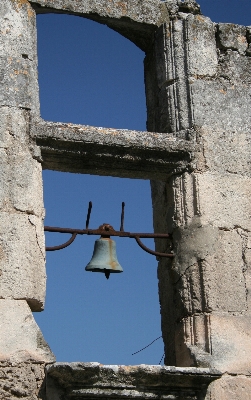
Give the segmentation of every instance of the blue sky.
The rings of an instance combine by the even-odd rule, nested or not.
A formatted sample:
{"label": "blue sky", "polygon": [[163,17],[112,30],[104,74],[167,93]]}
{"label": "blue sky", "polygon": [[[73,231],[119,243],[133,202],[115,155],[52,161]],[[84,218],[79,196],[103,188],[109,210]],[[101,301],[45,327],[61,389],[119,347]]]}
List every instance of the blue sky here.
{"label": "blue sky", "polygon": [[[136,355],[130,355],[161,335],[156,259],[139,248],[133,239],[117,239],[117,256],[124,270],[123,274],[113,274],[107,282],[103,274],[85,272],[84,268],[91,258],[96,237],[81,236],[68,248],[60,251],[47,253],[47,291],[45,311],[33,314],[58,361],[97,361],[104,364],[158,364],[164,352],[162,338],[144,351]],[[143,69],[144,53],[132,43],[103,25],[75,16],[48,14],[37,16],[40,96],[42,117],[47,120],[98,126],[146,130],[146,112]],[[125,201],[125,230],[153,232],[150,181],[124,179],[44,171],[44,197],[46,212],[45,225],[81,228],[85,226],[86,215],[89,201],[93,201],[93,209],[90,221],[90,228],[96,228],[106,221],[118,230],[120,222],[121,201]],[[230,22],[251,26],[251,0],[201,0],[202,12],[216,22]],[[55,234],[46,234],[47,245],[55,245],[65,241],[67,237]],[[153,242],[149,240],[144,242],[153,248]]]}

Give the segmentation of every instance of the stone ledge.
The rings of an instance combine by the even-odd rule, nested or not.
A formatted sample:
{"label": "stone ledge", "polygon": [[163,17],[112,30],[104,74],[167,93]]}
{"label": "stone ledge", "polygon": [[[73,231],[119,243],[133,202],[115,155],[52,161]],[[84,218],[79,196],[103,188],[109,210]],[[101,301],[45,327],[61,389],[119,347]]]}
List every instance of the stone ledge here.
{"label": "stone ledge", "polygon": [[179,139],[174,134],[163,133],[141,132],[128,130],[97,127],[60,123],[49,122],[41,120],[33,122],[31,126],[31,137],[41,149],[42,161],[43,168],[78,173],[88,173],[102,175],[108,175],[123,177],[166,180],[167,176],[174,172],[180,172],[187,169],[191,169],[195,158],[195,154],[198,150],[199,146],[192,140]]}
{"label": "stone ledge", "polygon": [[204,368],[181,368],[169,366],[154,366],[148,365],[130,366],[104,365],[95,362],[91,363],[56,363],[47,367],[47,378],[46,399],[64,399],[103,398],[156,399],[172,399],[195,400],[200,399],[205,395],[208,385],[213,381],[221,377],[221,373],[216,370]]}

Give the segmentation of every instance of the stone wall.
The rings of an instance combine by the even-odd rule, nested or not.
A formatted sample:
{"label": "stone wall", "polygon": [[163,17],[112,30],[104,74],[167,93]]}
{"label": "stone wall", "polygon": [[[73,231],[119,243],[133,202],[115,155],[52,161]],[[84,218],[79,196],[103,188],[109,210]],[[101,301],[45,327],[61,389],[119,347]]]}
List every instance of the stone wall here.
{"label": "stone wall", "polygon": [[250,144],[250,93],[251,63],[249,46],[250,28],[229,24],[215,24],[204,16],[179,13],[165,26],[160,28],[155,50],[159,91],[154,95],[162,98],[154,103],[161,105],[153,118],[149,120],[150,130],[177,132],[178,137],[186,129],[187,140],[196,142],[200,147],[193,169],[171,175],[166,182],[152,182],[155,227],[156,231],[167,231],[173,234],[173,248],[176,256],[173,262],[162,260],[159,266],[159,282],[162,316],[162,326],[166,349],[166,361],[167,365],[215,367],[224,372],[249,374],[250,356],[250,288],[250,268],[248,263],[250,227],[250,168],[249,164]]}
{"label": "stone wall", "polygon": [[35,12],[28,2],[3,0],[0,4],[0,24],[1,28],[0,43],[0,74],[1,78],[0,95],[0,162],[1,166],[0,175],[0,319],[1,323],[0,336],[0,398],[4,400],[21,398],[36,399],[44,379],[44,368],[46,363],[53,362],[54,358],[43,338],[42,334],[35,322],[31,311],[41,311],[44,305],[46,277],[45,270],[45,249],[43,227],[44,209],[42,191],[41,163],[36,160],[36,148],[29,135],[31,119],[39,115],[39,109],[37,75],[36,34]]}
{"label": "stone wall", "polygon": [[44,211],[42,193],[41,163],[34,158],[34,149],[29,137],[29,133],[31,116],[39,115],[39,109],[37,75],[36,32],[36,25],[35,14],[29,3],[3,0],[0,6],[1,29],[0,44],[1,80],[0,95],[1,119],[0,130],[1,172],[0,201],[1,223],[0,232],[1,254],[1,261],[0,299],[27,299],[33,311],[38,311],[43,308],[45,292],[45,280],[43,224]]}
{"label": "stone wall", "polygon": [[[144,396],[169,398],[178,399],[250,399],[251,346],[250,342],[251,232],[250,219],[250,98],[251,28],[229,24],[216,24],[202,15],[196,1],[118,0],[1,0],[0,7],[1,32],[0,39],[0,120],[0,163],[0,313],[2,324],[0,332],[0,395],[5,399],[66,399],[66,392],[60,392],[56,383],[51,395],[50,379],[57,380],[64,369],[74,370],[74,376],[85,367],[55,365],[47,370],[47,396],[43,384],[45,366],[54,362],[54,358],[32,316],[31,311],[42,311],[44,304],[46,274],[43,226],[43,210],[41,168],[47,168],[65,171],[94,173],[152,179],[152,194],[155,231],[172,233],[172,240],[167,244],[156,242],[157,251],[171,251],[175,253],[174,261],[160,259],[158,273],[163,337],[165,345],[165,364],[173,367],[157,370],[151,367],[137,371],[125,366],[118,374],[113,367],[107,381],[103,380],[103,370],[98,366],[94,372],[98,374],[95,385],[116,385],[121,377],[120,394],[112,393],[114,397],[137,397],[147,370]],[[48,122],[40,119],[38,94],[36,40],[36,13],[57,12],[79,15],[106,24],[132,41],[145,51],[145,72],[148,132],[115,130]],[[180,382],[174,392],[165,386],[154,391],[150,385],[163,385],[160,376],[171,373],[173,381]],[[184,376],[200,376],[203,391],[193,391],[193,379],[188,382]],[[74,398],[105,396],[91,390],[89,394],[83,388]],[[184,384],[188,385],[187,398],[182,392]],[[121,378],[128,371],[127,383]],[[131,389],[127,392],[128,381]]]}

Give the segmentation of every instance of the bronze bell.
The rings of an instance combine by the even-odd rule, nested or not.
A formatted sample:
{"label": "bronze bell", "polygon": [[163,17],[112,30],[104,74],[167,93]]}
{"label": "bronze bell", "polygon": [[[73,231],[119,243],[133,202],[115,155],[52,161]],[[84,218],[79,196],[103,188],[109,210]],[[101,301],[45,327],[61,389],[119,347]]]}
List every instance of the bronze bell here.
{"label": "bronze bell", "polygon": [[100,272],[104,273],[107,279],[109,279],[110,273],[119,273],[124,271],[118,261],[116,253],[116,244],[114,240],[110,239],[110,237],[101,237],[101,238],[96,240],[92,257],[91,261],[88,264],[85,269],[87,271],[96,272]]}

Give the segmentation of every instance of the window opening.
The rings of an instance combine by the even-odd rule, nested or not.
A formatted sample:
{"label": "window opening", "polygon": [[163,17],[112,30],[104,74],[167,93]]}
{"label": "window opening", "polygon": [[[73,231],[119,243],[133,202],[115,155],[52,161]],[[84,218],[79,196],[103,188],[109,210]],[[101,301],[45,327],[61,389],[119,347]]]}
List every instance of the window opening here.
{"label": "window opening", "polygon": [[104,25],[80,17],[68,15],[47,14],[37,16],[38,40],[38,53],[39,61],[38,65],[40,89],[41,114],[44,119],[59,122],[69,122],[94,126],[140,130],[146,130],[146,106],[144,85],[143,66],[144,53],[131,42]]}
{"label": "window opening", "polygon": [[[130,239],[116,239],[118,259],[124,270],[123,274],[114,275],[107,281],[102,274],[93,274],[85,272],[84,268],[91,258],[96,237],[80,237],[67,249],[46,254],[47,290],[45,309],[44,313],[35,313],[35,318],[58,361],[96,361],[106,364],[158,364],[164,352],[162,339],[157,341],[143,352],[131,355],[159,336],[161,331],[157,275],[157,260],[152,256],[145,253]],[[143,61],[142,52],[126,39],[102,25],[76,17],[61,15],[44,15],[38,17],[39,71],[41,106],[42,118],[60,122],[70,122],[90,125],[145,130],[145,103],[143,81]],[[93,209],[89,227],[95,227],[104,222],[108,222],[119,229],[121,206],[122,201],[126,201],[125,218],[125,229],[137,231],[153,231],[151,198],[149,181],[144,181],[106,177],[44,171],[44,192],[46,212],[46,224],[57,226],[84,227],[88,202],[93,201]],[[90,53],[99,65],[100,74],[103,78],[97,82],[95,78],[99,73],[85,70]],[[83,34],[81,25],[85,25],[85,34],[91,44],[88,50],[79,47]],[[115,73],[106,62],[112,48],[114,52],[113,64],[117,61]],[[70,53],[73,42],[78,52],[84,53],[84,57],[80,59]],[[50,235],[49,245],[59,244],[63,238]],[[112,84],[105,83],[104,71],[112,75]],[[100,41],[110,49],[96,49]],[[85,77],[88,73],[88,87],[80,80]],[[106,32],[109,32],[109,40],[103,41]],[[153,242],[146,241],[150,247],[154,247]],[[70,38],[69,28],[75,36]],[[96,98],[103,99],[95,105]],[[76,72],[76,64],[82,76]],[[78,66],[81,62],[83,70]]]}

